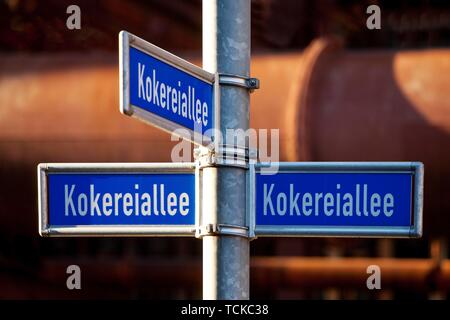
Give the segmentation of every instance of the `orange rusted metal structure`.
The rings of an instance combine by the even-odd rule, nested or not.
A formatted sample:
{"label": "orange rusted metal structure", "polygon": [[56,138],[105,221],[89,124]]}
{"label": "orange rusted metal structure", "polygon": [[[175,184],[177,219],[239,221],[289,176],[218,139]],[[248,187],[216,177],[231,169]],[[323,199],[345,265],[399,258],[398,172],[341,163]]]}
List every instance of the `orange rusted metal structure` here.
{"label": "orange rusted metal structure", "polygon": [[[252,74],[260,78],[263,87],[252,95],[251,126],[255,128],[280,128],[280,157],[286,161],[365,161],[422,161],[425,165],[425,233],[448,234],[450,224],[450,125],[450,49],[411,51],[347,51],[334,39],[318,39],[302,52],[258,55],[252,60]],[[3,180],[16,180],[14,170],[30,170],[39,162],[169,161],[173,143],[168,134],[122,116],[118,110],[118,69],[116,57],[97,54],[65,54],[67,55],[3,56],[0,60],[0,155]],[[34,198],[30,198],[17,208],[7,200],[15,197],[20,187],[13,191],[10,186],[1,190],[2,219],[6,219],[11,210],[24,212],[27,221],[35,221]],[[23,180],[31,184],[31,179],[27,176]]]}
{"label": "orange rusted metal structure", "polygon": [[[296,292],[312,289],[317,290],[329,288],[334,288],[344,290],[358,290],[366,291],[367,267],[371,265],[378,265],[382,271],[382,289],[399,289],[417,292],[426,292],[431,289],[447,293],[450,289],[450,260],[444,260],[439,263],[432,259],[359,258],[289,257],[252,257],[251,262],[251,282],[252,290],[269,293],[278,288],[283,288]],[[84,280],[91,284],[95,283],[96,287],[90,289],[94,297],[105,298],[116,295],[112,292],[106,292],[100,289],[104,286],[125,287],[130,284],[149,283],[152,287],[165,288],[180,288],[187,287],[199,294],[201,290],[201,259],[163,259],[131,261],[117,259],[105,261],[92,259],[83,261],[80,266],[84,273]],[[65,283],[66,275],[59,271],[71,264],[70,260],[61,258],[44,260],[36,282],[29,284],[29,291],[40,282],[54,284]],[[17,280],[13,278],[1,279],[5,287],[11,287],[12,297],[21,298],[25,294],[13,287]],[[64,296],[70,297],[70,291],[61,292]],[[49,297],[54,297],[55,293],[49,290]]]}
{"label": "orange rusted metal structure", "polygon": [[[436,49],[412,51],[351,51],[344,49],[338,41],[331,39],[318,39],[302,52],[256,55],[252,61],[252,75],[261,79],[261,88],[251,96],[251,128],[280,129],[280,161],[422,161],[425,165],[425,193],[424,224],[425,238],[432,236],[449,236],[450,230],[450,49]],[[0,234],[37,235],[36,180],[35,168],[38,162],[135,162],[170,161],[172,147],[176,142],[166,133],[121,115],[118,108],[118,60],[116,55],[92,54],[5,55],[0,57],[0,217]],[[380,264],[384,270],[383,279],[389,287],[426,288],[431,282],[437,289],[448,291],[450,282],[449,262],[445,259],[438,264],[433,260],[361,259],[324,260],[317,258],[260,258],[252,259],[252,283],[262,291],[271,289],[274,283],[293,288],[301,287],[358,286],[365,283],[367,263]],[[189,283],[200,277],[197,262],[192,262],[189,268],[175,273],[179,279]],[[154,263],[155,279],[165,279],[164,264]],[[54,267],[51,261],[43,263],[44,281]],[[187,261],[170,266],[179,270]],[[129,274],[142,273],[135,270]]]}

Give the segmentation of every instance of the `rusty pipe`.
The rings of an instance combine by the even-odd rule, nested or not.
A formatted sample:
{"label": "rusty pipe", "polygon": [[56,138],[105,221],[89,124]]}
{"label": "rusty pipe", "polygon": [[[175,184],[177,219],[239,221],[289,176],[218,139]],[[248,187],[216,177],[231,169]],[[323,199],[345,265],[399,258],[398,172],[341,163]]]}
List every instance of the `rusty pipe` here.
{"label": "rusty pipe", "polygon": [[[431,290],[450,291],[450,260],[443,260],[438,263],[432,259],[359,258],[277,257],[258,256],[251,259],[251,279],[252,289],[261,292],[272,292],[276,288],[283,288],[299,292],[330,288],[354,289],[369,293],[366,286],[368,265],[379,265],[381,272],[381,285],[383,289],[400,289],[415,292],[425,292]],[[193,295],[201,296],[201,263],[199,259],[190,258],[174,259],[131,260],[114,258],[106,259],[85,259],[80,260],[86,291],[90,298],[126,298],[129,291],[150,286],[150,287],[178,289],[189,288]],[[17,273],[13,274],[3,273],[0,276],[6,289],[0,292],[0,299],[45,297],[49,299],[66,297],[68,290],[60,283],[65,283],[67,275],[64,270],[73,262],[66,259],[45,258],[39,266],[24,277]],[[106,287],[111,288],[107,293],[101,289]],[[47,288],[43,293],[42,286]]]}
{"label": "rusty pipe", "polygon": [[[251,258],[251,282],[259,290],[270,290],[274,288],[287,288],[299,290],[311,288],[315,289],[333,287],[367,290],[366,281],[369,275],[366,268],[371,265],[380,266],[382,287],[407,289],[417,291],[435,290],[450,291],[450,260],[444,260],[439,263],[432,259],[361,258],[288,257],[267,257],[259,256]],[[83,260],[82,268],[86,271],[86,282],[102,284],[113,283],[121,286],[136,285],[147,282],[156,285],[190,287],[200,286],[201,272],[200,259],[160,259],[152,261],[143,260],[127,261],[113,259],[109,261]],[[64,272],[58,272],[66,267],[69,262],[59,259],[46,259],[43,263],[43,269],[39,273],[44,281],[59,282],[65,277]]]}
{"label": "rusty pipe", "polygon": [[[262,88],[252,95],[252,126],[256,128],[280,128],[282,160],[406,160],[418,158],[429,159],[431,169],[446,161],[438,161],[437,154],[449,157],[440,147],[450,145],[445,137],[450,131],[450,75],[450,50],[436,50],[393,52],[385,51],[345,51],[331,40],[319,39],[303,52],[254,56],[251,73],[261,78]],[[101,54],[67,54],[69,55],[3,56],[0,60],[0,102],[3,107],[0,113],[0,141],[3,145],[2,160],[17,161],[35,160],[50,151],[45,147],[28,155],[22,154],[17,145],[21,143],[49,143],[55,145],[66,142],[126,141],[130,142],[149,141],[161,148],[170,144],[169,135],[118,114],[118,71],[115,56]],[[110,154],[114,159],[143,160],[144,154],[147,160],[169,158],[157,147],[158,152],[138,152],[128,147],[129,153]],[[53,148],[51,156],[70,157],[80,156],[77,149]],[[428,147],[421,150],[411,140]],[[80,157],[92,157],[88,151]],[[435,136],[438,129],[443,136]]]}

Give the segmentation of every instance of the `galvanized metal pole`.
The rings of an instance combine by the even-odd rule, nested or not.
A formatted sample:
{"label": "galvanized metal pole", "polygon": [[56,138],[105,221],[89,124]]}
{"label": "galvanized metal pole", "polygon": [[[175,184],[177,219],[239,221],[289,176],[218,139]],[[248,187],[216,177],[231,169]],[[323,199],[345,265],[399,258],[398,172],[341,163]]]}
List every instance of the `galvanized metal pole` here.
{"label": "galvanized metal pole", "polygon": [[[249,77],[250,57],[250,0],[203,0],[203,67],[209,72],[235,75],[245,77]],[[249,299],[249,239],[241,236],[219,234],[203,236],[203,299]],[[204,222],[228,225],[245,226],[246,220],[246,169],[237,167],[208,167],[203,169],[203,210]],[[240,129],[247,130],[249,123],[249,91],[245,88],[234,86],[221,86],[220,93],[220,122],[222,134],[225,139],[222,143],[238,147],[234,141],[226,141],[226,129]]]}

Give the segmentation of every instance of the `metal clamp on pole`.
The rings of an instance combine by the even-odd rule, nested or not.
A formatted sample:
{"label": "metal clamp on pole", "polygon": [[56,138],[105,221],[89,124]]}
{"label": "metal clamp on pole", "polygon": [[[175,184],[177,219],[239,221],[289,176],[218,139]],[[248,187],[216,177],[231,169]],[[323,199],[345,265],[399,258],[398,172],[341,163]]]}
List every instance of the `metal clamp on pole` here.
{"label": "metal clamp on pole", "polygon": [[248,89],[252,93],[255,89],[259,89],[260,85],[260,83],[259,79],[255,78],[248,78],[237,75],[220,73],[219,76],[219,84],[224,85],[228,85],[242,87]]}
{"label": "metal clamp on pole", "polygon": [[250,157],[249,149],[248,148],[232,146],[233,145],[220,145],[218,149],[213,151],[205,148],[198,148],[194,150],[194,154],[196,161],[200,168],[216,166],[227,166],[244,168],[248,168],[248,165]]}
{"label": "metal clamp on pole", "polygon": [[194,149],[194,153],[196,165],[196,189],[200,191],[196,193],[199,205],[196,209],[195,238],[201,238],[205,236],[225,235],[240,236],[251,240],[255,239],[254,227],[254,219],[251,218],[252,207],[246,208],[246,226],[242,226],[226,224],[219,224],[202,221],[202,215],[203,209],[200,208],[202,201],[202,181],[201,177],[203,173],[203,169],[207,167],[222,166],[232,166],[243,167],[251,170],[247,174],[247,192],[254,189],[249,187],[253,181],[251,177],[253,177],[254,167],[258,157],[258,149],[253,149],[224,145],[220,145],[219,152],[216,152],[207,148],[202,147]]}
{"label": "metal clamp on pole", "polygon": [[201,238],[205,236],[227,235],[238,236],[248,238],[249,234],[248,233],[248,227],[239,226],[235,225],[221,224],[208,224],[197,227],[199,228],[196,231],[196,237]]}

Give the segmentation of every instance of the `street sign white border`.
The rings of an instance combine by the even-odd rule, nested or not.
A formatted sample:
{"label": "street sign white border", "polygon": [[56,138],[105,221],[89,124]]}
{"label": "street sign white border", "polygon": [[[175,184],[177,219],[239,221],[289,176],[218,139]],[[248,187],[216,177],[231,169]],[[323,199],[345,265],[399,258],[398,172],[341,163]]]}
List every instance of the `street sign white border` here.
{"label": "street sign white border", "polygon": [[407,173],[413,174],[413,200],[412,212],[413,225],[406,227],[362,226],[319,226],[297,225],[262,225],[258,226],[256,223],[256,174],[264,167],[274,167],[274,163],[264,163],[250,164],[254,167],[249,170],[250,191],[249,194],[250,199],[248,216],[251,224],[250,229],[252,234],[257,237],[370,237],[407,238],[420,238],[422,234],[423,202],[424,167],[421,162],[279,162],[278,173],[293,172],[318,173]]}
{"label": "street sign white border", "polygon": [[[57,226],[57,227],[49,225],[48,196],[47,177],[48,173],[68,173],[115,174],[138,173],[148,174],[155,173],[186,173],[195,174],[195,163],[42,163],[37,166],[38,184],[39,231],[40,236],[47,237],[51,236],[66,237],[85,236],[108,237],[117,237],[121,236],[138,237],[159,237],[163,236],[186,237],[195,237],[195,224],[189,225],[95,225]],[[195,211],[195,221],[197,221],[199,207],[196,202]],[[197,190],[198,179],[195,177],[195,190]]]}
{"label": "street sign white border", "polygon": [[199,145],[215,148],[215,144],[210,138],[176,123],[171,121],[131,104],[130,100],[129,59],[129,50],[130,46],[145,52],[145,53],[174,67],[197,78],[202,81],[213,85],[214,115],[214,120],[213,129],[220,130],[220,92],[219,87],[218,74],[210,73],[199,67],[164,50],[126,31],[119,32],[119,72],[120,86],[119,90],[120,96],[120,111],[122,114],[134,117],[146,123],[159,128],[171,134],[177,129],[183,128],[190,134],[176,134],[180,137]]}

